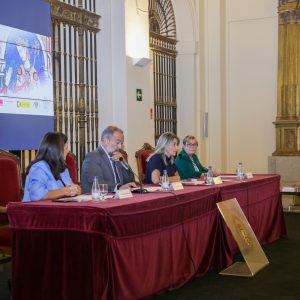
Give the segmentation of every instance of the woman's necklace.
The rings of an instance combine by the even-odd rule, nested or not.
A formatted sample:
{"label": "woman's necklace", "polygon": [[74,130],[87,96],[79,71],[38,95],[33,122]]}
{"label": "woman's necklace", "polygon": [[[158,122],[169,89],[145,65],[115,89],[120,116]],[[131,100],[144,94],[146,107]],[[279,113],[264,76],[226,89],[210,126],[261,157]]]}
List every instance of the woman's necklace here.
{"label": "woman's necklace", "polygon": [[193,165],[195,171],[198,172],[199,172],[199,168],[198,167],[194,161],[192,156],[190,156],[191,161]]}

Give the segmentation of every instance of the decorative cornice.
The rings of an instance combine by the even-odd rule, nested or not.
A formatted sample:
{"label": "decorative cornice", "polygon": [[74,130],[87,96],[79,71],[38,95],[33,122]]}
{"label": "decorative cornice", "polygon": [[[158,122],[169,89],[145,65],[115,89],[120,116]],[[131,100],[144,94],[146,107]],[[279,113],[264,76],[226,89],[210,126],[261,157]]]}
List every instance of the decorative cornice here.
{"label": "decorative cornice", "polygon": [[279,6],[290,5],[297,5],[297,2],[300,2],[297,0],[279,0]]}
{"label": "decorative cornice", "polygon": [[60,22],[65,22],[73,25],[77,27],[81,27],[88,30],[95,32],[99,32],[99,22],[100,16],[96,14],[80,8],[67,4],[58,0],[47,0],[51,6],[51,13],[52,19],[56,20]]}
{"label": "decorative cornice", "polygon": [[278,12],[279,16],[279,24],[282,25],[287,24],[300,23],[300,1],[294,0],[289,0],[291,1],[285,0],[279,0]]}

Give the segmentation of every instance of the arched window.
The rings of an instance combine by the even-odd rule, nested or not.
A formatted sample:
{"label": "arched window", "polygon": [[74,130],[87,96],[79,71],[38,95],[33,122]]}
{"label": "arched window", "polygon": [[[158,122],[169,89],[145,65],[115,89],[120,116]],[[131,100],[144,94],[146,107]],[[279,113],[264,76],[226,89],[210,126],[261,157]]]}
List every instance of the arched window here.
{"label": "arched window", "polygon": [[153,63],[154,102],[154,109],[155,113],[154,117],[155,125],[155,142],[161,134],[167,131],[170,131],[176,134],[177,132],[177,115],[176,92],[176,37],[176,26],[174,13],[171,1],[169,0],[149,0],[149,25],[150,31],[149,35],[150,39],[150,46]]}

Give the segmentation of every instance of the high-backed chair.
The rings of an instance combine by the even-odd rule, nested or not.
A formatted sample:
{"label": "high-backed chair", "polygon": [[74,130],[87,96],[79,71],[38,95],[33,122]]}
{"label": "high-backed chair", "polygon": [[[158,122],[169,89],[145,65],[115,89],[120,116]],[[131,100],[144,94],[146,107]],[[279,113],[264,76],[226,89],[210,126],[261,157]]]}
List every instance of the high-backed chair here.
{"label": "high-backed chair", "polygon": [[22,195],[22,185],[20,169],[20,159],[16,156],[4,150],[0,150],[0,210],[0,255],[11,255],[11,229],[10,229],[6,212],[6,207],[9,202],[16,202],[21,201]]}
{"label": "high-backed chair", "polygon": [[147,162],[147,158],[154,152],[155,148],[154,148],[148,143],[144,143],[144,144],[141,149],[137,150],[135,154],[137,164],[138,174],[141,181],[143,181],[145,176]]}
{"label": "high-backed chair", "polygon": [[4,207],[10,202],[16,202],[21,200],[22,194],[22,185],[20,167],[20,159],[15,155],[7,151],[0,149],[0,171],[1,169],[0,176],[0,206]]}
{"label": "high-backed chair", "polygon": [[74,184],[78,184],[77,165],[76,161],[76,157],[74,153],[70,152],[68,152],[66,159],[66,164],[67,164],[70,175],[71,178]]}

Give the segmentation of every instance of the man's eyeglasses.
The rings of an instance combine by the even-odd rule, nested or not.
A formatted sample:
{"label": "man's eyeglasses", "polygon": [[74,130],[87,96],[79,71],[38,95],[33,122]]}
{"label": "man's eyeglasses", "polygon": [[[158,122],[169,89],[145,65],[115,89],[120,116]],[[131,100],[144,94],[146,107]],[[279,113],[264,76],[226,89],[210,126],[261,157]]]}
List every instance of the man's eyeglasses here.
{"label": "man's eyeglasses", "polygon": [[198,143],[193,143],[195,144],[190,143],[186,143],[186,146],[189,147],[197,147],[198,145]]}

